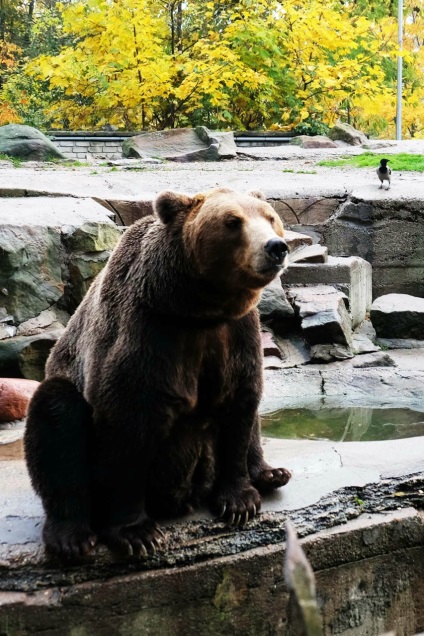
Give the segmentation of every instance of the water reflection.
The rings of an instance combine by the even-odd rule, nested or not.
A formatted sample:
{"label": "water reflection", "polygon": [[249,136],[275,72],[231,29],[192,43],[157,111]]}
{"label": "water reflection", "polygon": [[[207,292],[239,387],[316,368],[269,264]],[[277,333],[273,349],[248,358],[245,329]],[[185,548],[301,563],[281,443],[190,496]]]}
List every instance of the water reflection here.
{"label": "water reflection", "polygon": [[262,416],[262,434],[266,437],[339,441],[371,441],[397,439],[424,435],[424,413],[406,408],[380,408],[353,407],[349,408],[293,409],[284,409],[268,415]]}

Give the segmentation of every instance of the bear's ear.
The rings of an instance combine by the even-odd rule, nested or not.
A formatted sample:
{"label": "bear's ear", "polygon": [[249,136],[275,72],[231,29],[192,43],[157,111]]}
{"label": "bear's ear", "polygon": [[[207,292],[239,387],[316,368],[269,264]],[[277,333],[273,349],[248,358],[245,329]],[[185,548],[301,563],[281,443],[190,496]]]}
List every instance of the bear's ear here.
{"label": "bear's ear", "polygon": [[161,221],[165,224],[172,222],[175,217],[181,212],[188,212],[197,204],[201,203],[201,196],[198,195],[194,196],[169,191],[165,191],[158,195],[158,196],[154,203],[154,209]]}
{"label": "bear's ear", "polygon": [[266,200],[266,198],[264,194],[260,191],[250,191],[248,194],[253,197],[262,200]]}

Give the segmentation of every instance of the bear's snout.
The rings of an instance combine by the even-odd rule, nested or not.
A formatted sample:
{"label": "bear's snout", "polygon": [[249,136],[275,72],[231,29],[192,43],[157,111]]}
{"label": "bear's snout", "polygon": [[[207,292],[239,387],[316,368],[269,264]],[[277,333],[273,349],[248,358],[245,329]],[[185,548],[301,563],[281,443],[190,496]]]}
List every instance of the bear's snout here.
{"label": "bear's snout", "polygon": [[283,239],[277,237],[271,239],[265,244],[264,248],[268,256],[272,258],[277,264],[282,264],[288,252],[288,247],[286,243]]}

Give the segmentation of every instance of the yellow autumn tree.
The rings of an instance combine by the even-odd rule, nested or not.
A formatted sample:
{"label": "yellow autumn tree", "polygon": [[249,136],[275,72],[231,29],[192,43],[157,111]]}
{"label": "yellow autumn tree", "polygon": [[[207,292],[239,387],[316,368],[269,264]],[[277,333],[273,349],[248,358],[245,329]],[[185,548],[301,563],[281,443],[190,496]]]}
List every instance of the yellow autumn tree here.
{"label": "yellow autumn tree", "polygon": [[[403,137],[424,137],[424,0],[409,0],[405,2],[404,13],[403,64],[402,133]],[[375,99],[369,98],[357,103],[354,115],[359,125],[366,127],[374,134],[394,139],[396,127],[396,57],[392,56],[391,63],[386,66],[387,83],[384,99]]]}
{"label": "yellow autumn tree", "polygon": [[275,25],[283,35],[289,61],[290,75],[294,78],[296,103],[282,114],[282,120],[292,127],[304,121],[317,119],[331,126],[345,113],[346,105],[353,109],[359,100],[380,95],[383,99],[387,91],[383,60],[395,55],[396,47],[395,41],[396,25],[391,18],[381,18],[377,25],[363,16],[358,16],[350,12],[348,3],[336,6],[322,0],[312,0],[304,10],[300,11],[297,0],[286,0],[281,7],[281,13]]}
{"label": "yellow autumn tree", "polygon": [[[7,77],[7,75],[16,65],[18,56],[21,50],[18,46],[5,40],[0,40],[0,90]],[[20,118],[16,112],[6,100],[0,98],[0,126],[11,123],[20,123]]]}
{"label": "yellow autumn tree", "polygon": [[[225,6],[215,3],[188,2],[187,6],[144,0],[89,0],[75,3],[63,9],[64,31],[75,36],[75,46],[65,48],[56,56],[41,56],[28,65],[27,72],[42,80],[49,80],[51,88],[63,90],[63,98],[50,109],[50,113],[58,124],[73,128],[99,127],[107,123],[128,129],[150,127],[163,128],[187,124],[197,111],[209,109],[215,118],[230,119],[234,96],[240,93],[257,93],[269,81],[263,68],[268,69],[269,61],[254,65],[245,59],[247,51],[233,46],[236,39],[247,33],[263,43],[267,27],[262,16],[256,17],[258,3],[247,0],[237,3],[237,12],[231,2]],[[267,8],[268,22],[270,4],[268,0],[260,0]],[[180,21],[174,21],[174,9],[180,13]],[[221,29],[211,28],[218,19],[221,25]]]}
{"label": "yellow autumn tree", "polygon": [[[156,0],[76,0],[62,7],[63,30],[70,43],[57,54],[39,56],[27,65],[25,72],[50,86],[52,98],[48,114],[58,128],[98,128],[108,123],[124,129],[160,129],[200,124],[212,127],[302,129],[317,132],[320,126],[331,126],[338,119],[348,120],[375,134],[391,131],[395,109],[394,74],[397,52],[396,21],[383,6],[373,13],[367,9],[368,2],[311,0],[307,3],[291,0]],[[423,70],[421,0],[410,4],[407,28],[405,98],[405,130],[413,134],[422,129],[422,76]]]}

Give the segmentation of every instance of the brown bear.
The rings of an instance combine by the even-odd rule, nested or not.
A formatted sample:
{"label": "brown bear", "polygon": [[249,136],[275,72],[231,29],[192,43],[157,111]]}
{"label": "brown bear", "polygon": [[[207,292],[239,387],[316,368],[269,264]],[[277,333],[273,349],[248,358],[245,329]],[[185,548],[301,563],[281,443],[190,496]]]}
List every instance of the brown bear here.
{"label": "brown bear", "polygon": [[262,359],[257,304],[262,288],[282,271],[288,259],[281,220],[259,193],[241,194],[223,188],[191,196],[166,191],[155,200],[155,214],[139,220],[125,232],[103,271],[99,274],[46,362],[46,378],[31,400],[25,436],[26,459],[33,486],[42,499],[46,515],[43,537],[48,552],[67,558],[77,558],[90,553],[98,540],[111,549],[129,555],[144,555],[160,546],[163,535],[156,522],[159,518],[186,513],[205,501],[227,524],[244,525],[261,507],[261,494],[286,484],[291,475],[285,468],[273,469],[265,463],[260,444],[258,408],[262,390]]}

